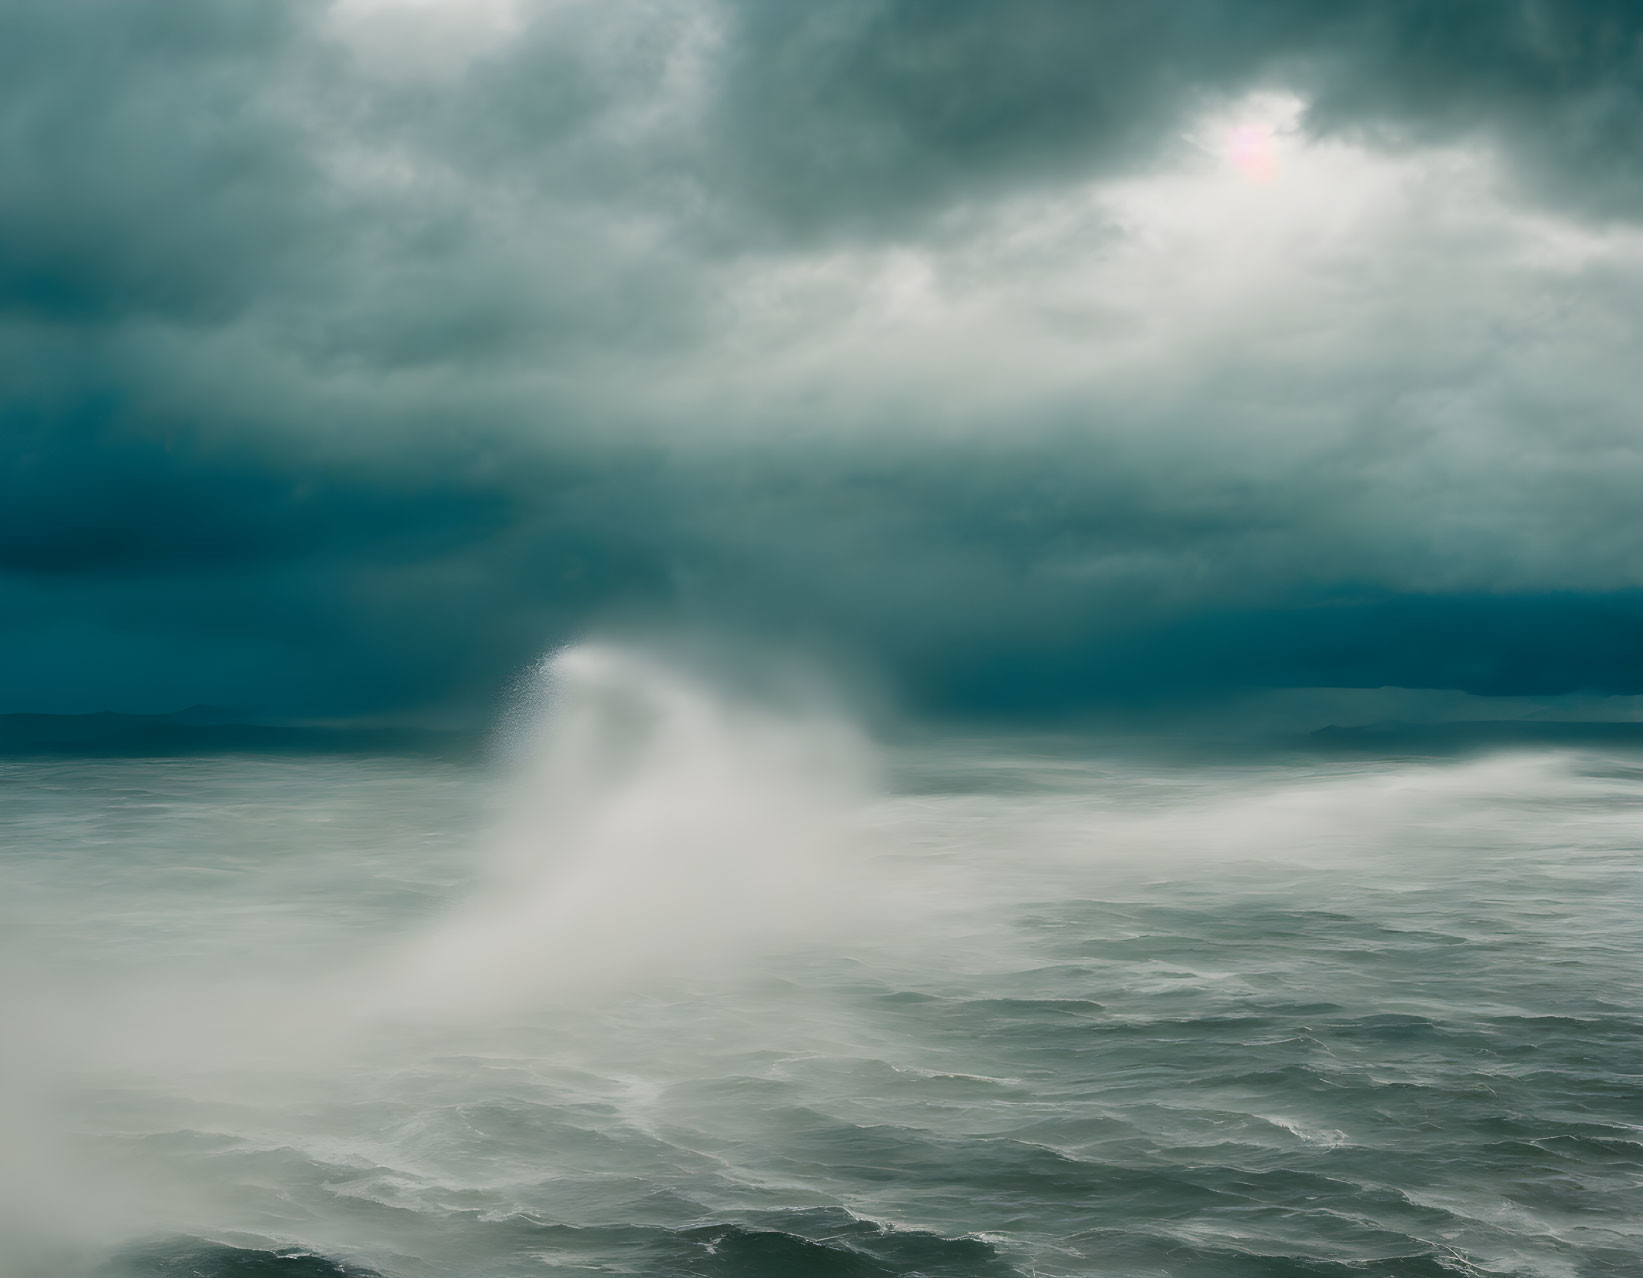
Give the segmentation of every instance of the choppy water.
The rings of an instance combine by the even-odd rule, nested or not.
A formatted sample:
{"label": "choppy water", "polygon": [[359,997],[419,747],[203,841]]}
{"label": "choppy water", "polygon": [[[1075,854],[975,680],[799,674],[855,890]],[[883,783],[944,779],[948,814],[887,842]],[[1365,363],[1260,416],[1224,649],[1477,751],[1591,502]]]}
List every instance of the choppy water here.
{"label": "choppy water", "polygon": [[1437,762],[1146,765],[1082,748],[968,739],[874,751],[821,716],[739,710],[681,678],[616,653],[579,653],[558,667],[559,700],[507,766],[389,759],[0,760],[5,1045],[0,1074],[0,1275],[316,1275],[1172,1275],[1176,1278],[1643,1274],[1643,761],[1573,752]]}

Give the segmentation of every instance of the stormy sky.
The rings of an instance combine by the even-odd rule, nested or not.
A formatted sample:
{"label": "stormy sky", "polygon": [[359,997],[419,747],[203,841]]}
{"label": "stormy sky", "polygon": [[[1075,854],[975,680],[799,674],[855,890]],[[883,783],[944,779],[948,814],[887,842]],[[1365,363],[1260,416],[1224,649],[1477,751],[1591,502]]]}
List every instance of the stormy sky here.
{"label": "stormy sky", "polygon": [[204,701],[290,716],[477,715],[532,657],[580,633],[704,633],[822,657],[935,711],[1033,714],[1302,688],[1404,688],[1522,699],[1643,694],[1643,7],[1621,0],[434,0],[0,0],[0,710],[164,711]]}

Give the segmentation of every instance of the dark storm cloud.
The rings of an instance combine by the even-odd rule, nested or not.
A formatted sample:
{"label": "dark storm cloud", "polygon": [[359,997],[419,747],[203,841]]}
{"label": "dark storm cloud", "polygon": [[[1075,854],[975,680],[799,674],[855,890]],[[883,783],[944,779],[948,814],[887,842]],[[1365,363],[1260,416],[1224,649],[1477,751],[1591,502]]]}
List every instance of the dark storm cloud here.
{"label": "dark storm cloud", "polygon": [[[1460,196],[1398,216],[1377,257],[1320,259],[1231,321],[1190,288],[1173,298],[1145,276],[1063,297],[1068,270],[1136,234],[1115,214],[1098,239],[1036,244],[1010,211],[1103,178],[1202,162],[1183,131],[1255,89],[1299,93],[1302,130],[1401,156],[1438,144],[1501,149],[1525,197],[1563,217],[1633,217],[1643,206],[1643,16],[1624,3],[1181,3],[526,3],[513,26],[476,34],[481,7],[373,9],[281,0],[0,1],[0,702],[42,709],[211,701],[311,714],[480,703],[523,662],[586,625],[725,627],[877,665],[918,701],[999,710],[1142,698],[1172,688],[1394,683],[1489,692],[1636,691],[1637,450],[1622,411],[1633,381],[1604,361],[1640,320],[1624,272],[1506,264],[1523,231],[1437,216]],[[886,319],[899,253],[920,255],[937,295],[917,321]],[[1086,354],[1123,340],[1142,344],[1085,376]]]}
{"label": "dark storm cloud", "polygon": [[280,270],[301,269],[323,231],[325,194],[299,131],[267,109],[265,92],[308,4],[64,0],[50,4],[9,3],[0,7],[0,172],[0,307],[47,321],[111,320],[135,313],[155,313],[182,320],[222,320],[252,302]]}
{"label": "dark storm cloud", "polygon": [[1634,220],[1643,214],[1643,156],[1634,142],[1643,130],[1643,11],[1629,0],[1590,0],[1569,4],[1524,0],[1501,4],[1472,0],[1436,4],[1397,0],[1355,6],[1355,13],[1308,54],[1308,70],[1296,83],[1312,97],[1313,126],[1412,142],[1440,138],[1481,138],[1502,144],[1541,198],[1594,213]]}
{"label": "dark storm cloud", "polygon": [[466,543],[497,528],[507,516],[503,494],[491,489],[466,489],[445,477],[436,482],[427,475],[357,474],[295,469],[285,457],[268,458],[235,443],[213,448],[176,431],[162,439],[122,426],[117,404],[93,401],[55,409],[46,421],[14,415],[9,434],[16,446],[9,469],[0,475],[0,498],[9,513],[0,530],[0,571],[118,576],[133,572],[171,572],[232,564],[253,571],[269,562],[348,553],[391,560],[434,554],[452,542]]}
{"label": "dark storm cloud", "polygon": [[794,227],[905,228],[908,217],[1015,183],[1067,181],[1098,168],[1134,165],[1171,146],[1189,114],[1256,85],[1292,89],[1307,96],[1311,128],[1373,135],[1387,143],[1475,137],[1504,144],[1547,196],[1635,217],[1643,207],[1643,10],[1625,0],[1565,4],[1550,0],[1376,0],[1323,4],[1299,0],[1189,0],[1168,4],[1075,4],[1029,0],[1002,6],[993,0],[846,0],[838,4],[750,3],[736,6],[719,125],[734,167],[757,202]]}

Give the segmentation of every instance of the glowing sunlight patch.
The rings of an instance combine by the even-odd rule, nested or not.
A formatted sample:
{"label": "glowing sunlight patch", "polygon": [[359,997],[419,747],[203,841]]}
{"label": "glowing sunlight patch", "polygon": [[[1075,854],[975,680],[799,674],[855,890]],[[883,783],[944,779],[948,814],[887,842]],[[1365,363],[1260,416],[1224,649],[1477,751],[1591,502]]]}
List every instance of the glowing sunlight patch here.
{"label": "glowing sunlight patch", "polygon": [[1257,184],[1269,184],[1278,176],[1279,162],[1272,129],[1262,125],[1242,125],[1232,129],[1227,136],[1226,153],[1229,160],[1247,180]]}

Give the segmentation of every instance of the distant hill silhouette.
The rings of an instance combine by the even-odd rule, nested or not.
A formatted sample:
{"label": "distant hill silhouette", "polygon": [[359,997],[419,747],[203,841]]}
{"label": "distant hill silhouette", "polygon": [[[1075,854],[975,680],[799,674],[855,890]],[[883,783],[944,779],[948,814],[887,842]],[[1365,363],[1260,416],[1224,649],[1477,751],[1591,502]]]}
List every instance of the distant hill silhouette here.
{"label": "distant hill silhouette", "polygon": [[1346,727],[1331,725],[1308,734],[1308,745],[1331,752],[1386,754],[1447,754],[1518,747],[1579,746],[1604,747],[1643,747],[1643,721],[1478,720],[1420,724],[1394,722]]}
{"label": "distant hill silhouette", "polygon": [[57,754],[140,756],[205,754],[234,752],[329,753],[407,753],[468,754],[479,746],[479,734],[418,728],[297,725],[246,722],[244,711],[208,706],[195,706],[166,715],[134,715],[106,712],[72,715],[38,714],[0,714],[0,755]]}

